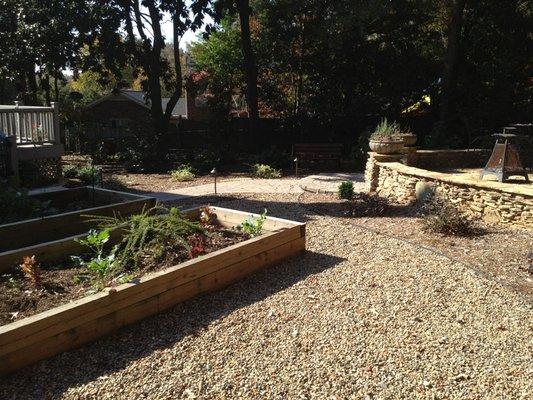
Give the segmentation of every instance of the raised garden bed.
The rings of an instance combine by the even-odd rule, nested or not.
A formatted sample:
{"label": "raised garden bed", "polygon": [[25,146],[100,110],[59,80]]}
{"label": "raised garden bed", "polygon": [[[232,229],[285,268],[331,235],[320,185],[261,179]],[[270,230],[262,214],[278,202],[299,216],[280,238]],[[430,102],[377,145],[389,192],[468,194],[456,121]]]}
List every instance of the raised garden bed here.
{"label": "raised garden bed", "polygon": [[[39,255],[41,261],[48,253],[54,253],[57,248],[61,248],[69,243],[75,246],[74,242],[62,239],[87,232],[91,227],[91,223],[86,216],[91,215],[110,216],[115,214],[125,216],[137,213],[144,209],[154,206],[156,201],[154,198],[98,188],[82,187],[78,188],[61,190],[29,196],[48,203],[49,207],[60,212],[55,214],[0,225],[0,272],[10,267],[13,262],[19,261],[23,255],[34,254]],[[68,210],[66,213],[59,211]],[[41,245],[46,242],[46,246]]]}
{"label": "raised garden bed", "polygon": [[[263,227],[263,234],[165,269],[147,274],[128,283],[113,287],[6,325],[0,327],[0,375],[11,372],[21,367],[77,346],[105,335],[119,328],[161,311],[199,294],[225,286],[259,269],[278,262],[305,250],[305,224],[275,218],[267,217]],[[223,228],[231,228],[243,222],[250,214],[233,210],[211,207],[212,212],[216,213],[218,224]],[[187,212],[187,218],[197,220],[201,214],[198,208]]]}

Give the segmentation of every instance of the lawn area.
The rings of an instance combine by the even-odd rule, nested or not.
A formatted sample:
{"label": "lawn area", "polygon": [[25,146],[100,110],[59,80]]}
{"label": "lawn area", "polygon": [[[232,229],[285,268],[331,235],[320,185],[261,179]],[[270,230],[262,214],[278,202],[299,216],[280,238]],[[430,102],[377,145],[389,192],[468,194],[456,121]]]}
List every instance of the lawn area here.
{"label": "lawn area", "polygon": [[256,274],[220,291],[204,295],[79,349],[67,352],[23,370],[0,382],[0,398],[103,398],[244,398],[330,398],[333,392],[337,398],[527,398],[533,389],[531,381],[531,280],[527,272],[525,253],[533,246],[532,234],[527,230],[486,227],[484,235],[461,239],[419,234],[419,221],[413,210],[401,209],[384,216],[344,217],[346,205],[330,195],[300,194],[238,195],[215,198],[190,199],[179,204],[185,208],[200,201],[214,205],[257,212],[267,207],[269,215],[307,222],[307,253]]}

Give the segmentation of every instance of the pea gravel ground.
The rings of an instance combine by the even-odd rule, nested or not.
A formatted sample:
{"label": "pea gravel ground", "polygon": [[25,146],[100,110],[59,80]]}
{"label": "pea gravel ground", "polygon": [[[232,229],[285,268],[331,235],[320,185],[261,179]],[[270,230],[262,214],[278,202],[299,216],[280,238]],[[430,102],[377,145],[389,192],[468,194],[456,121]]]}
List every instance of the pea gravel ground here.
{"label": "pea gravel ground", "polygon": [[533,393],[532,327],[531,301],[527,296],[479,275],[465,266],[430,250],[355,226],[348,220],[317,215],[297,204],[297,196],[269,195],[224,201],[222,205],[256,211],[266,205],[270,214],[308,222],[308,253],[257,274],[218,292],[206,295],[121,331],[114,335],[27,368],[0,382],[0,399],[354,399],[530,399]]}

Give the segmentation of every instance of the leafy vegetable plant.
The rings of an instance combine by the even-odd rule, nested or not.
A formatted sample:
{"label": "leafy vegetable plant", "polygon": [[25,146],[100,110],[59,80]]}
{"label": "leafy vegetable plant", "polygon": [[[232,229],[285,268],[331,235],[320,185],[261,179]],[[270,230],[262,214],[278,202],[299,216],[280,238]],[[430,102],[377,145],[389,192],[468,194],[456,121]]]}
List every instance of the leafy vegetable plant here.
{"label": "leafy vegetable plant", "polygon": [[267,217],[267,211],[266,208],[259,218],[254,218],[250,217],[241,224],[236,227],[238,230],[242,230],[243,232],[248,234],[253,237],[258,236],[262,233],[263,227]]}
{"label": "leafy vegetable plant", "polygon": [[77,242],[87,247],[93,252],[94,256],[88,262],[78,256],[73,256],[71,257],[73,261],[86,268],[91,276],[91,281],[92,285],[96,290],[100,290],[104,288],[108,280],[119,268],[120,264],[115,255],[117,248],[115,246],[108,256],[104,256],[104,246],[109,241],[110,235],[109,230],[104,230],[99,232],[93,229],[89,233],[85,239],[76,239]]}

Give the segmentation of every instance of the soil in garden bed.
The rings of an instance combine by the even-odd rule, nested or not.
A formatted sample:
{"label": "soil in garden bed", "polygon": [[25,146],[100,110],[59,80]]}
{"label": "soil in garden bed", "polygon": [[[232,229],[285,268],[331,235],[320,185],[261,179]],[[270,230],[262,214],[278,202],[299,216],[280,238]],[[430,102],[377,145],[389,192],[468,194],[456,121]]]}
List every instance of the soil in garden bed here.
{"label": "soil in garden bed", "polygon": [[[19,266],[15,266],[9,271],[0,275],[0,326],[11,323],[26,317],[39,313],[91,294],[95,292],[89,280],[85,279],[88,271],[84,268],[76,265],[71,261],[59,260],[54,263],[44,263],[40,265],[40,285],[36,288],[32,287],[30,281],[24,274]],[[201,250],[198,254],[194,249],[192,253],[181,246],[177,245],[173,248],[167,248],[160,257],[146,256],[140,260],[138,268],[126,271],[120,276],[109,282],[109,286],[114,286],[142,276],[146,274],[167,268],[196,257],[216,251],[247,240],[250,236],[239,231],[214,225],[207,236],[203,236],[203,241],[200,246]]]}
{"label": "soil in garden bed", "polygon": [[1,218],[0,219],[0,225],[5,224],[19,222],[31,219],[52,216],[65,213],[98,207],[109,204],[111,202],[96,198],[94,200],[90,199],[82,199],[69,202],[60,206],[58,206],[51,204],[49,205],[47,201],[41,201],[35,200],[35,206],[19,210],[15,210],[14,215],[7,215]]}

